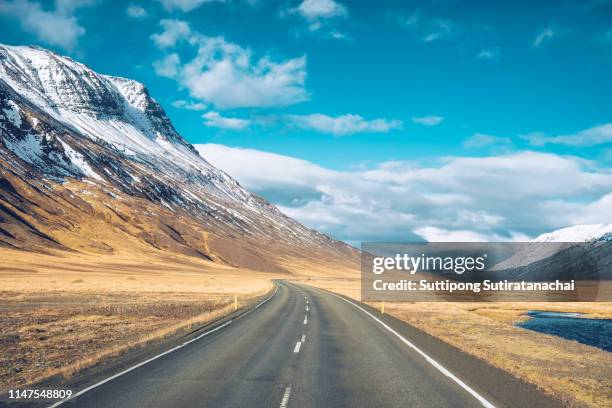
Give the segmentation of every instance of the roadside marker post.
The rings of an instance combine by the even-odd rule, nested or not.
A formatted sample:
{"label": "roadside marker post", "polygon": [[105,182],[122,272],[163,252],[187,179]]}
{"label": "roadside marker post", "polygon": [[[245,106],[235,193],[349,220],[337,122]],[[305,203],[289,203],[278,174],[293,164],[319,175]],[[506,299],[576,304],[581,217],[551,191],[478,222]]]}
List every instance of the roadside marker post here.
{"label": "roadside marker post", "polygon": [[381,309],[381,314],[384,314],[385,312],[385,302],[383,298]]}
{"label": "roadside marker post", "polygon": [[235,311],[238,310],[238,298],[237,294],[235,294],[234,299],[234,307]]}

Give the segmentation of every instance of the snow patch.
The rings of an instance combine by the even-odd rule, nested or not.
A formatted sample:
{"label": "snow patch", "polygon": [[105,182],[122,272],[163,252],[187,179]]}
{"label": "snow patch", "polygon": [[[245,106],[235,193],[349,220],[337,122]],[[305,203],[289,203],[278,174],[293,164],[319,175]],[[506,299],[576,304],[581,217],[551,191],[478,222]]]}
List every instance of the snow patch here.
{"label": "snow patch", "polygon": [[39,163],[43,154],[42,148],[39,140],[35,135],[27,133],[23,140],[12,141],[8,139],[5,141],[7,148],[15,154],[21,159],[29,163],[34,164]]}
{"label": "snow patch", "polygon": [[595,240],[603,236],[608,233],[612,233],[612,223],[608,224],[578,225],[560,229],[552,232],[543,234],[537,237],[533,242],[587,242]]}
{"label": "snow patch", "polygon": [[22,124],[20,109],[17,104],[13,101],[9,99],[8,101],[9,109],[3,108],[2,110],[7,119],[12,123],[15,127],[20,128]]}
{"label": "snow patch", "polygon": [[65,142],[58,138],[64,149],[66,155],[70,160],[73,165],[78,168],[81,173],[89,177],[91,177],[99,181],[104,181],[104,179],[97,174],[89,165],[81,154],[77,152],[73,149]]}

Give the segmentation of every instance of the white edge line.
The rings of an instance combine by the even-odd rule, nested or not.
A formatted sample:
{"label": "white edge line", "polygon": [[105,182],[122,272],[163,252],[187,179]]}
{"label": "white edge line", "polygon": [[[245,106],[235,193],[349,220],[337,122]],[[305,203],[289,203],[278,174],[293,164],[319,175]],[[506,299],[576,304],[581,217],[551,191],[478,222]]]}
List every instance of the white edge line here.
{"label": "white edge line", "polygon": [[296,344],[295,348],[294,349],[294,353],[299,353],[300,349],[302,344],[301,341],[298,341]]}
{"label": "white edge line", "polygon": [[434,367],[443,374],[451,379],[475,398],[485,407],[490,408],[495,408],[495,405],[494,405],[457,377],[442,365],[428,355],[385,323],[358,305],[336,294],[329,292],[333,295],[361,310],[363,312],[379,323],[386,329],[400,339],[405,344],[414,350],[419,354]]}
{"label": "white edge line", "polygon": [[[234,320],[230,320],[222,325],[217,327],[181,344],[163,352],[142,362],[103,380],[88,387],[72,395],[68,398],[58,401],[48,407],[49,408],[55,408],[65,403],[66,402],[84,394],[89,391],[123,375],[172,352],[184,347],[189,344],[221,329],[231,324]],[[259,307],[275,296],[278,289],[277,285],[273,294],[243,315],[243,316],[247,314],[251,311]]]}
{"label": "white edge line", "polygon": [[82,395],[91,390],[119,377],[144,365],[181,348],[207,335],[217,331],[227,326],[233,322],[230,321],[195,338],[185,342],[168,350],[157,355],[142,362],[116,374],[90,386],[76,393],[69,398],[64,399],[57,402],[47,408],[54,408],[59,406],[70,400]]}

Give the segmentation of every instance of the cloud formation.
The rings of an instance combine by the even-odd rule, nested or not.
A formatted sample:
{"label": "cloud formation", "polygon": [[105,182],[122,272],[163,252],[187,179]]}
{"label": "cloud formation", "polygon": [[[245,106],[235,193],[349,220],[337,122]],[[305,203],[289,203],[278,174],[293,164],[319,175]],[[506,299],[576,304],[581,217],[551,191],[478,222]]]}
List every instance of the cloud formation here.
{"label": "cloud formation", "polygon": [[439,19],[437,18],[432,20],[429,24],[430,28],[428,30],[429,32],[421,39],[425,42],[431,42],[439,40],[448,38],[452,36],[454,30],[454,26],[453,22],[447,19]]}
{"label": "cloud formation", "polygon": [[556,36],[556,31],[551,27],[547,27],[542,29],[537,33],[537,34],[533,42],[533,46],[537,48],[538,47],[539,47],[548,40],[549,40]]}
{"label": "cloud formation", "polygon": [[174,78],[178,75],[180,67],[180,57],[175,53],[167,55],[164,59],[153,62],[153,66],[154,70],[157,75],[163,77]]}
{"label": "cloud formation", "polygon": [[205,120],[204,125],[208,127],[214,127],[223,129],[236,130],[240,130],[244,129],[249,126],[250,122],[249,120],[236,118],[223,117],[217,112],[213,111],[209,111],[202,115]]}
{"label": "cloud formation", "polygon": [[484,49],[477,54],[477,58],[483,60],[495,62],[499,61],[501,58],[501,51],[499,47],[490,47],[492,48],[488,48]]}
{"label": "cloud formation", "polygon": [[453,157],[440,159],[425,166],[415,162],[384,162],[368,170],[352,171],[330,170],[305,160],[254,150],[207,144],[195,146],[205,158],[238,179],[246,187],[270,199],[286,214],[335,237],[355,243],[370,240],[408,240],[422,238],[433,240],[519,240],[568,225],[609,222],[612,205],[612,174],[591,169],[580,159],[530,151],[486,157]]}
{"label": "cloud formation", "polygon": [[151,35],[151,38],[159,49],[163,49],[176,46],[177,42],[182,39],[186,39],[192,32],[188,23],[180,20],[164,19],[159,22],[162,28],[162,32]]}
{"label": "cloud formation", "polygon": [[287,10],[291,14],[298,14],[308,22],[310,31],[315,31],[321,28],[326,20],[337,18],[343,18],[348,16],[348,9],[342,4],[333,0],[303,0],[298,7]]}
{"label": "cloud formation", "polygon": [[335,117],[323,114],[318,113],[306,115],[287,115],[289,123],[305,129],[313,130],[318,132],[342,136],[358,133],[386,133],[394,129],[400,129],[403,125],[401,121],[397,120],[378,119],[368,120],[357,114],[346,114]]}
{"label": "cloud formation", "polygon": [[169,11],[173,11],[178,10],[184,12],[189,12],[199,7],[205,3],[218,2],[224,2],[224,0],[156,0],[161,3],[165,9]]}
{"label": "cloud formation", "polygon": [[38,2],[26,0],[15,0],[11,1],[0,1],[0,15],[4,15],[18,20],[23,30],[34,35],[38,39],[48,44],[58,46],[68,50],[73,50],[76,46],[79,38],[85,34],[86,30],[78,21],[74,14],[78,9],[87,6],[94,4],[95,0],[59,0],[55,2],[55,8],[52,10],[44,10],[42,4]]}
{"label": "cloud formation", "polygon": [[146,10],[142,7],[138,5],[132,4],[126,8],[126,12],[128,16],[135,19],[139,19],[147,17],[148,14]]}
{"label": "cloud formation", "polygon": [[467,149],[478,149],[486,147],[506,148],[512,146],[512,142],[511,138],[494,136],[486,134],[477,133],[473,135],[467,139],[463,142],[463,146]]}
{"label": "cloud formation", "polygon": [[533,133],[519,136],[523,139],[526,140],[533,146],[544,146],[547,144],[553,144],[578,147],[588,147],[612,143],[612,123],[608,123],[577,132],[578,133],[555,136],[548,136],[542,133]]}
{"label": "cloud formation", "polygon": [[204,104],[199,102],[195,102],[182,100],[177,100],[173,102],[172,101],[172,106],[176,108],[181,109],[197,111],[206,110],[208,106]]}
{"label": "cloud formation", "polygon": [[418,117],[413,117],[412,120],[414,123],[426,126],[436,126],[440,124],[445,119],[441,116],[437,116],[433,115],[432,116]]}
{"label": "cloud formation", "polygon": [[308,100],[310,96],[305,88],[306,72],[306,56],[278,61],[268,54],[255,59],[252,51],[230,42],[221,37],[208,37],[192,31],[187,23],[179,20],[165,20],[161,22],[163,31],[152,36],[153,41],[161,48],[172,48],[178,41],[186,40],[197,49],[197,55],[190,61],[182,63],[177,53],[169,54],[163,59],[155,62],[154,67],[158,75],[172,78],[189,91],[192,97],[221,109],[228,109],[246,107],[274,107],[291,105]]}

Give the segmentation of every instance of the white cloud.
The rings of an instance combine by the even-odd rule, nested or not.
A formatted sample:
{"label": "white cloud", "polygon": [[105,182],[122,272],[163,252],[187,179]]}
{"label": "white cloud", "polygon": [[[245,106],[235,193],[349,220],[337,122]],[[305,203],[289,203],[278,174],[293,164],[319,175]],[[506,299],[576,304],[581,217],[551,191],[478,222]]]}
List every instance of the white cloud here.
{"label": "white cloud", "polygon": [[347,35],[345,33],[338,31],[334,31],[336,30],[329,32],[328,36],[330,37],[328,38],[340,40],[347,39]]}
{"label": "white cloud", "polygon": [[[308,31],[315,32],[327,25],[330,20],[348,17],[348,9],[341,3],[334,0],[303,0],[297,7],[288,9],[287,14],[297,14],[303,18],[308,24]],[[333,39],[343,39],[344,36],[333,35],[338,32],[334,30],[326,37]]]}
{"label": "white cloud", "polygon": [[414,123],[426,126],[436,126],[440,124],[445,119],[441,116],[437,116],[431,115],[433,116],[417,117],[413,117],[412,120]]}
{"label": "white cloud", "polygon": [[421,39],[425,42],[431,42],[439,40],[448,38],[452,36],[454,28],[454,24],[450,20],[444,19],[433,19],[430,23],[431,27],[430,32]]}
{"label": "white cloud", "polygon": [[353,114],[346,114],[334,117],[323,114],[312,114],[308,115],[287,115],[290,123],[303,128],[312,130],[323,133],[327,133],[339,136],[348,135],[358,133],[386,133],[394,129],[398,129],[402,127],[402,122],[398,120],[377,119],[371,120],[366,120],[359,115]]}
{"label": "white cloud", "polygon": [[536,47],[540,47],[544,42],[553,38],[558,33],[551,27],[547,27],[542,29],[541,29],[537,34],[533,42],[533,46]]}
{"label": "white cloud", "polygon": [[389,16],[401,27],[410,29],[414,29],[420,24],[422,19],[420,13],[417,11],[408,16],[402,14],[394,13],[390,13]]}
{"label": "white cloud", "polygon": [[512,143],[511,139],[506,137],[501,137],[478,133],[473,135],[467,139],[463,142],[463,146],[467,149],[477,149],[490,146],[497,147],[509,147]]}
{"label": "white cloud", "polygon": [[129,17],[137,19],[143,18],[147,17],[148,14],[146,10],[142,7],[138,5],[132,4],[126,8],[126,12]]}
{"label": "white cloud", "polygon": [[501,58],[501,52],[499,48],[500,47],[492,47],[483,50],[477,54],[477,58],[480,59],[495,62],[499,61]]}
{"label": "white cloud", "polygon": [[522,139],[527,140],[532,146],[543,146],[547,144],[556,144],[568,146],[593,146],[612,143],[612,123],[608,123],[577,132],[578,133],[555,136],[547,136],[542,133],[534,133],[520,136]]}
{"label": "white cloud", "polygon": [[151,35],[151,38],[157,47],[161,49],[172,47],[174,47],[179,40],[186,39],[191,35],[191,30],[188,23],[180,20],[165,19],[160,21],[160,24],[164,30],[160,33]]}
{"label": "white cloud", "polygon": [[77,9],[91,5],[95,2],[91,0],[56,0],[54,10],[44,10],[40,2],[25,0],[14,0],[12,1],[0,1],[0,14],[14,18],[18,20],[23,30],[32,34],[38,39],[52,45],[56,45],[68,50],[73,50],[76,46],[79,38],[84,35],[86,31],[84,27],[80,25],[74,14]]}
{"label": "white cloud", "polygon": [[172,101],[172,106],[179,109],[184,109],[188,110],[199,111],[207,109],[207,105],[204,104],[199,102],[195,102],[182,100],[177,100],[173,102]]}
{"label": "white cloud", "polygon": [[158,76],[173,78],[179,73],[180,65],[180,59],[177,53],[167,55],[164,59],[154,62],[153,65],[155,71]]}
{"label": "white cloud", "polygon": [[501,237],[496,234],[484,234],[469,230],[451,230],[429,226],[418,228],[414,232],[428,242],[486,242],[507,241],[509,237]]}
{"label": "white cloud", "polygon": [[207,37],[181,28],[178,35],[164,36],[167,31],[164,25],[164,32],[153,40],[169,45],[186,35],[190,43],[197,48],[197,55],[190,61],[181,65],[177,54],[172,54],[154,64],[157,74],[175,79],[181,87],[188,89],[192,97],[211,104],[220,109],[226,109],[244,107],[267,107],[286,106],[309,100],[309,93],[305,90],[306,70],[306,56],[286,60],[276,61],[272,56],[266,55],[254,59],[252,51],[230,42],[221,37]]}
{"label": "white cloud", "polygon": [[322,19],[328,19],[336,17],[344,17],[348,16],[348,11],[344,5],[333,0],[303,0],[299,6],[293,11],[300,14],[304,18],[310,21],[316,21]]}
{"label": "white cloud", "polygon": [[163,6],[166,10],[170,11],[179,10],[183,12],[188,12],[193,10],[199,7],[205,3],[215,2],[224,2],[224,0],[158,0]]}
{"label": "white cloud", "polygon": [[205,158],[238,179],[244,186],[268,198],[287,214],[312,227],[353,243],[370,240],[409,240],[423,238],[441,240],[519,240],[575,223],[608,222],[612,216],[612,174],[588,170],[582,161],[574,158],[527,151],[512,154],[479,158],[467,157],[446,158],[425,166],[412,162],[386,162],[368,170],[334,171],[304,160],[260,151],[207,144],[196,146]]}
{"label": "white cloud", "polygon": [[223,117],[217,112],[213,111],[209,111],[201,116],[205,119],[204,123],[206,127],[214,127],[223,129],[238,130],[244,129],[250,125],[250,121],[244,119]]}

